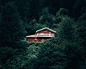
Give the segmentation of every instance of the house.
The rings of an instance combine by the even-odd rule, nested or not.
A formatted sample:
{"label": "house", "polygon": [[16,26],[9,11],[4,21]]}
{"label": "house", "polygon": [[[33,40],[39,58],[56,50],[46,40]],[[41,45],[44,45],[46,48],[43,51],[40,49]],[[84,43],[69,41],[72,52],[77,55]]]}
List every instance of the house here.
{"label": "house", "polygon": [[43,42],[43,40],[47,40],[52,37],[56,37],[55,36],[56,31],[50,29],[46,27],[41,29],[40,29],[36,31],[35,35],[26,36],[26,40],[29,42]]}

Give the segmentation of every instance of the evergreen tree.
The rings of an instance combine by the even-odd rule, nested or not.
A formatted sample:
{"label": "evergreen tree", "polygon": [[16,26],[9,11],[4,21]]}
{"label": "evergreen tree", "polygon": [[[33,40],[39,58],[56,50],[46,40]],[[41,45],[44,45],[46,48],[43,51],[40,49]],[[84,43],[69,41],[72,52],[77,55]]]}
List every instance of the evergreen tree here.
{"label": "evergreen tree", "polygon": [[83,20],[85,21],[86,19],[86,11],[78,18],[77,22],[79,22]]}
{"label": "evergreen tree", "polygon": [[[40,48],[41,48],[38,55],[37,55],[37,58],[34,60],[34,62],[32,62],[32,65],[33,65],[33,69],[39,68],[38,69],[49,69],[52,68],[52,67],[55,64],[56,61],[55,60],[61,59],[58,57],[56,58],[56,56],[58,56],[58,55],[54,54],[55,51],[56,51],[57,48],[56,47],[52,42],[49,42],[49,41],[46,42],[46,41],[39,45]],[[32,60],[31,61],[32,61]]]}
{"label": "evergreen tree", "polygon": [[57,14],[56,13],[60,8],[60,0],[53,0],[55,1],[51,0],[47,0],[47,2],[49,5],[48,4],[49,13],[53,15]]}
{"label": "evergreen tree", "polygon": [[79,43],[78,41],[79,45],[80,45],[85,47],[86,41],[86,12],[82,14],[83,15],[79,17],[77,21],[77,33],[78,39]]}
{"label": "evergreen tree", "polygon": [[17,11],[17,9],[14,2],[9,2],[3,7],[2,8],[2,12],[1,17],[2,15],[1,20],[1,46],[9,46],[13,47],[15,44],[16,43],[22,39],[23,39],[24,35],[24,30],[20,21],[20,17]]}
{"label": "evergreen tree", "polygon": [[29,6],[29,10],[30,8],[29,13],[29,19],[31,20],[35,19],[38,20],[41,12],[41,7],[42,9],[40,0],[29,0],[30,5]]}
{"label": "evergreen tree", "polygon": [[64,8],[59,8],[61,9],[57,12],[61,15],[68,15],[68,10]]}
{"label": "evergreen tree", "polygon": [[86,21],[82,20],[83,21],[78,22],[77,29],[78,41],[77,41],[80,46],[84,46],[86,51],[85,43],[86,45],[86,24],[85,23]]}
{"label": "evergreen tree", "polygon": [[84,48],[80,46],[75,42],[70,42],[66,40],[64,41],[60,44],[63,48],[62,50],[65,56],[64,59],[66,60],[63,61],[64,65],[64,68],[67,69],[85,69],[83,68],[84,66],[85,55],[84,52]]}
{"label": "evergreen tree", "polygon": [[42,15],[39,19],[39,23],[44,24],[49,27],[51,27],[55,20],[54,16],[50,14],[49,15],[49,11],[47,7],[42,10]]}
{"label": "evergreen tree", "polygon": [[60,30],[59,33],[61,39],[64,40],[68,40],[69,42],[73,41],[74,37],[74,29],[75,25],[73,20],[68,17],[63,17],[61,23],[59,25]]}
{"label": "evergreen tree", "polygon": [[86,11],[86,0],[82,0],[81,2],[81,0],[77,0],[74,7],[73,8],[73,14],[76,20],[79,18],[77,17],[80,17],[83,13],[84,12]]}
{"label": "evergreen tree", "polygon": [[15,4],[16,4],[18,12],[20,13],[20,17],[24,22],[26,24],[29,22],[31,17],[29,15],[31,14],[29,13],[30,9],[29,5],[30,5],[29,1],[25,0],[16,0]]}
{"label": "evergreen tree", "polygon": [[70,0],[72,1],[68,0],[59,0],[61,1],[60,5],[63,5],[59,8],[66,8],[68,10],[69,14],[68,15],[72,16],[73,8],[74,4],[75,6],[76,0]]}
{"label": "evergreen tree", "polygon": [[36,30],[40,29],[45,27],[45,25],[43,25],[40,23],[39,23],[34,19],[30,21],[28,25],[27,23],[25,26],[26,31],[28,32],[27,35],[31,35],[35,33]]}
{"label": "evergreen tree", "polygon": [[55,20],[55,24],[56,24],[60,23],[62,18],[60,14],[61,13],[56,13]]}

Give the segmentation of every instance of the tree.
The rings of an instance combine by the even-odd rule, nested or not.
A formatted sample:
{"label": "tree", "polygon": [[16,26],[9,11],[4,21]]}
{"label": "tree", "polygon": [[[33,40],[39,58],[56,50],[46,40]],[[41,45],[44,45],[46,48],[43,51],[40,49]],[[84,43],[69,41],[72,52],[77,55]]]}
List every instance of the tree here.
{"label": "tree", "polygon": [[[85,59],[84,48],[80,46],[75,42],[72,42],[72,43],[66,40],[64,41],[60,44],[63,48],[62,50],[65,56],[64,59],[65,57],[64,63],[63,61],[64,65],[64,68],[67,69],[84,69],[84,64],[83,64]],[[82,66],[82,67],[81,68],[81,66]]]}
{"label": "tree", "polygon": [[25,0],[16,0],[15,3],[17,7],[17,9],[20,15],[20,17],[24,22],[26,24],[29,22],[31,17],[29,15],[31,14],[29,13],[30,9],[29,5],[30,5],[29,1]]}
{"label": "tree", "polygon": [[49,27],[51,27],[55,20],[54,16],[50,14],[49,15],[49,11],[47,7],[42,10],[42,15],[39,19],[39,23],[44,24]]}
{"label": "tree", "polygon": [[[60,0],[53,0],[55,1],[51,0],[47,0],[47,2],[49,5],[48,4],[49,13],[53,15],[57,14],[55,13],[59,10],[61,3],[60,5]],[[52,10],[53,10],[53,11],[52,12]]]}
{"label": "tree", "polygon": [[[59,41],[56,39],[54,38],[49,40],[49,41],[46,40],[46,41],[43,42],[44,42],[38,45],[38,47],[40,47],[39,53],[36,56],[37,56],[36,59],[32,59],[32,60],[30,60],[30,63],[28,63],[27,65],[31,65],[29,66],[30,69],[32,67],[32,69],[37,69],[38,68],[38,69],[50,69],[53,68],[54,69],[54,68],[59,68],[59,67],[61,68],[62,67],[61,64],[59,62],[62,62],[64,60],[64,55],[62,55],[62,52],[60,50],[61,47],[59,47],[57,43],[59,43]],[[56,44],[55,41],[58,41]],[[62,56],[61,55],[62,55]],[[62,58],[63,57],[63,58]]]}
{"label": "tree", "polygon": [[[85,24],[86,20],[86,12],[82,14],[83,15],[79,17],[77,21],[77,36],[79,43],[78,41],[79,45],[86,47],[85,46],[86,42],[85,43],[86,39],[86,22]],[[86,48],[85,48],[85,49],[86,49]]]}
{"label": "tree", "polygon": [[[68,17],[63,17],[61,22],[58,24],[60,29],[58,30],[60,30],[58,34],[60,37],[61,42],[60,42],[59,46],[64,47],[59,49],[62,49],[63,54],[65,55],[63,63],[64,65],[64,69],[81,69],[85,68],[85,65],[84,60],[86,60],[85,57],[85,49],[83,45],[86,45],[84,44],[85,42],[85,35],[82,33],[85,33],[85,27],[84,27],[85,26],[85,22],[79,23],[76,25],[76,24],[73,20]],[[80,27],[77,28],[77,25],[82,27],[78,28]],[[78,33],[75,32],[79,31],[78,32]],[[83,25],[84,23],[84,25],[83,27]],[[82,42],[79,42],[80,41]],[[80,44],[81,43],[83,44]]]}
{"label": "tree", "polygon": [[30,21],[30,23],[25,25],[25,28],[28,33],[27,34],[27,35],[31,35],[35,33],[36,30],[40,29],[45,27],[46,26],[42,24],[37,22],[34,18],[33,20]]}
{"label": "tree", "polygon": [[73,8],[73,15],[77,21],[78,17],[79,17],[86,11],[85,6],[86,8],[86,0],[82,0],[81,2],[81,0],[77,0],[74,7]]}
{"label": "tree", "polygon": [[62,17],[61,17],[60,13],[56,13],[55,20],[55,24],[59,24],[57,23],[61,22]]}
{"label": "tree", "polygon": [[78,36],[77,37],[78,41],[77,42],[80,46],[84,46],[85,51],[86,49],[85,45],[86,43],[86,24],[85,23],[86,21],[82,20],[83,21],[78,22],[77,27],[77,34]]}
{"label": "tree", "polygon": [[79,22],[83,20],[85,21],[86,19],[86,10],[78,19],[77,21]]}
{"label": "tree", "polygon": [[61,9],[57,12],[61,14],[59,15],[68,15],[68,10],[64,8],[59,8]]}
{"label": "tree", "polygon": [[68,11],[68,15],[72,16],[73,14],[72,15],[73,11],[73,6],[75,5],[76,1],[77,0],[70,0],[72,1],[66,0],[59,0],[61,1],[60,5],[63,5],[59,8],[66,8]]}
{"label": "tree", "polygon": [[[0,14],[0,29],[1,27],[1,12]],[[0,30],[0,40],[1,38],[1,28]],[[0,41],[0,47],[1,45],[1,39]]]}
{"label": "tree", "polygon": [[2,68],[4,67],[5,69],[5,64],[8,59],[14,55],[14,49],[10,47],[0,47],[0,60]]}
{"label": "tree", "polygon": [[24,38],[24,30],[22,25],[20,21],[20,17],[17,11],[17,7],[16,7],[14,2],[9,2],[4,6],[2,8],[2,12],[1,17],[2,15],[1,20],[1,46],[11,46],[11,47],[15,46],[16,48],[15,43],[16,43],[22,39]]}
{"label": "tree", "polygon": [[14,2],[9,2],[7,3],[6,4],[6,5],[2,7],[1,13],[0,28],[1,26],[0,33],[0,38],[1,36],[0,41],[0,65],[2,68],[3,69],[4,68],[5,69],[9,68],[7,69],[15,69],[17,67],[19,68],[17,69],[21,68],[22,64],[22,63],[23,62],[19,61],[25,57],[21,56],[22,55],[25,53],[26,47],[25,49],[26,46],[23,41],[21,44],[21,41],[24,37],[24,29],[20,20],[20,17],[17,11],[17,7],[16,7]]}
{"label": "tree", "polygon": [[29,19],[31,20],[35,19],[38,20],[40,15],[41,10],[42,6],[41,8],[41,4],[40,0],[29,0]]}
{"label": "tree", "polygon": [[68,40],[69,42],[73,41],[74,37],[74,31],[75,27],[74,29],[75,25],[75,22],[71,19],[68,17],[63,17],[61,23],[59,25],[60,30],[59,33],[61,39],[64,40]]}

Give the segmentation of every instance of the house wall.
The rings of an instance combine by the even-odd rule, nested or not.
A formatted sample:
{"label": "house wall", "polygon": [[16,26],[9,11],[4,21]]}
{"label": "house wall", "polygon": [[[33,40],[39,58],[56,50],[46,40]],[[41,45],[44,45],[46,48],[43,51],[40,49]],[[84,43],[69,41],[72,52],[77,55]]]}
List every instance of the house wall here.
{"label": "house wall", "polygon": [[[54,32],[52,32],[46,29],[47,30],[43,30],[36,33],[36,36],[38,34],[51,34],[55,36]],[[45,35],[45,36],[46,36],[47,35]]]}
{"label": "house wall", "polygon": [[43,42],[43,40],[48,40],[50,38],[46,37],[44,38],[42,37],[40,38],[28,38],[28,41],[31,42]]}
{"label": "house wall", "polygon": [[34,42],[34,39],[36,38],[28,38],[29,43],[30,42]]}

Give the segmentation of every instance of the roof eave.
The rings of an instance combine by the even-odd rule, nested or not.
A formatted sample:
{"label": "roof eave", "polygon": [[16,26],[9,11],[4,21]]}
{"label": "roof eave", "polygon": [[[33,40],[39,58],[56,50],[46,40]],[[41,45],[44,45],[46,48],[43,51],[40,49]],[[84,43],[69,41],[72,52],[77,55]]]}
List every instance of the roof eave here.
{"label": "roof eave", "polygon": [[54,36],[43,36],[31,37],[27,36],[25,37],[32,38],[43,37],[56,37]]}
{"label": "roof eave", "polygon": [[45,29],[46,29],[55,33],[57,32],[53,30],[46,27],[44,28],[43,28],[39,30],[35,31],[37,32],[41,31]]}

